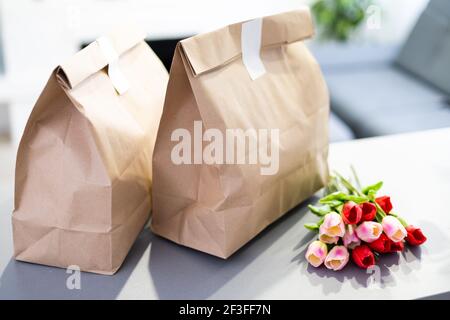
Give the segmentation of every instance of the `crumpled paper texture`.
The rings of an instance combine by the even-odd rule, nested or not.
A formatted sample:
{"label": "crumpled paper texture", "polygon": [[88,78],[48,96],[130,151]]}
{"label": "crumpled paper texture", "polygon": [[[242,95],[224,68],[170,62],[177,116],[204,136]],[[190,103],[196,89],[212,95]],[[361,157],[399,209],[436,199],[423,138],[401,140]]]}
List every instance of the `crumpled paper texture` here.
{"label": "crumpled paper texture", "polygon": [[[270,224],[321,188],[328,180],[328,129],[329,103],[328,91],[319,66],[302,41],[313,35],[313,25],[309,10],[306,8],[263,18],[260,56],[267,72],[253,81],[242,60],[241,49],[241,22],[218,30],[183,40],[177,46],[171,69],[166,99],[153,157],[153,212],[151,228],[157,234],[183,245],[226,259]],[[227,128],[256,129],[280,129],[279,170],[276,175],[260,175],[260,165],[232,164],[209,165],[205,164],[177,165],[171,161],[171,150],[177,142],[171,142],[171,133],[178,128],[185,128],[194,137],[193,126],[194,121],[202,121],[204,129],[216,128],[224,132]]]}
{"label": "crumpled paper texture", "polygon": [[151,160],[158,126],[163,106],[168,74],[161,62],[144,41],[145,34],[132,25],[119,26],[108,37],[120,56],[118,63],[131,88],[124,94],[119,96],[107,75],[107,62],[95,41],[54,71],[31,113],[18,150],[16,168],[15,191],[15,207],[12,218],[15,256],[17,260],[65,268],[76,264],[81,270],[104,274],[113,274],[119,269],[133,243],[149,217],[151,206],[151,187],[152,179]]}

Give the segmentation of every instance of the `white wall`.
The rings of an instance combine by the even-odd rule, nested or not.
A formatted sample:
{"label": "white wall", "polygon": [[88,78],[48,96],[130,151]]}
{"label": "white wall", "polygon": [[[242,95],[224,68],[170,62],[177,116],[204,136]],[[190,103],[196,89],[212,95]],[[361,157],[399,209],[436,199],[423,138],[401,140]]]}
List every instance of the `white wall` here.
{"label": "white wall", "polygon": [[[104,33],[120,20],[129,19],[136,21],[144,27],[152,38],[175,38],[210,30],[230,23],[297,8],[301,5],[309,3],[313,0],[0,0],[1,17],[6,75],[0,78],[0,104],[8,102],[13,139],[18,140],[30,111],[38,95],[53,68],[77,51],[81,42],[91,40]],[[375,0],[382,10],[381,28],[377,30],[363,29],[355,41],[385,43],[402,41],[424,6],[429,0]],[[5,116],[0,107],[0,118]]]}
{"label": "white wall", "polygon": [[9,74],[21,76],[30,69],[42,69],[47,72],[78,49],[81,40],[95,39],[98,35],[104,33],[120,20],[129,19],[136,21],[146,28],[151,38],[163,38],[190,35],[241,20],[291,9],[299,6],[304,1],[292,0],[229,0],[223,1],[213,0],[73,0],[1,0],[3,11],[4,38],[6,54],[6,64]]}
{"label": "white wall", "polygon": [[[3,8],[3,25],[6,66],[10,75],[22,77],[31,69],[47,74],[52,68],[78,49],[81,39],[94,39],[100,34],[104,33],[113,25],[119,21],[128,18],[139,22],[149,33],[151,38],[163,38],[189,35],[219,27],[226,24],[255,17],[293,9],[312,0],[168,0],[0,0]],[[374,0],[382,9],[381,30],[367,30],[362,38],[380,42],[394,42],[402,40],[419,13],[428,0]]]}
{"label": "white wall", "polygon": [[[13,142],[19,141],[28,116],[35,101],[53,68],[77,51],[81,42],[93,40],[104,33],[121,20],[130,19],[139,23],[147,30],[150,38],[181,37],[212,29],[237,21],[288,10],[298,7],[303,1],[291,0],[131,0],[0,0],[2,16],[0,20],[2,24],[5,55],[6,76],[0,78],[0,118],[4,119],[7,115],[2,103],[9,103],[9,121]],[[0,126],[5,126],[4,121],[0,121]]]}

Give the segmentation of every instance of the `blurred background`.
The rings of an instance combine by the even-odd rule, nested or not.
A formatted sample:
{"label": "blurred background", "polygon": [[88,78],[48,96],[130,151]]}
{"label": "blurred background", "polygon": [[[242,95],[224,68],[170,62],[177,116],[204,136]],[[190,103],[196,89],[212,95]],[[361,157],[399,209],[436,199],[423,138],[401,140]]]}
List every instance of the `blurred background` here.
{"label": "blurred background", "polygon": [[0,140],[13,145],[18,143],[28,116],[51,71],[60,63],[84,46],[109,30],[120,20],[136,20],[148,33],[148,43],[169,68],[175,43],[181,39],[235,22],[294,9],[306,4],[312,7],[317,29],[317,36],[307,43],[320,63],[330,89],[332,108],[330,120],[330,139],[336,141],[450,126],[450,0],[239,0],[38,0],[0,0]]}

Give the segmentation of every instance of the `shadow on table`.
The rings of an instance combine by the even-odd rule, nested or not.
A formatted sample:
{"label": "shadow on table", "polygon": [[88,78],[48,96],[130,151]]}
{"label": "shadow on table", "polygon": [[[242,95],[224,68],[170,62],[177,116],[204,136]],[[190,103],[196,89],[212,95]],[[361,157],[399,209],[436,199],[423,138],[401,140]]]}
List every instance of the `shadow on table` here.
{"label": "shadow on table", "polygon": [[[265,298],[264,293],[278,283],[288,273],[297,277],[298,282],[309,281],[311,285],[320,287],[325,296],[339,292],[345,281],[355,288],[384,288],[394,286],[395,280],[391,273],[398,271],[407,274],[421,267],[420,261],[422,252],[420,247],[409,249],[401,254],[390,254],[382,257],[378,264],[380,268],[370,273],[358,268],[351,264],[339,272],[333,272],[323,267],[315,268],[308,265],[304,258],[307,245],[317,235],[304,229],[302,224],[315,218],[308,211],[306,204],[315,200],[312,199],[294,209],[269,227],[228,259],[224,260],[192,249],[177,245],[169,241],[156,236],[146,230],[141,233],[120,270],[113,276],[105,276],[87,273],[82,273],[82,290],[67,290],[66,281],[69,276],[64,269],[36,265],[10,260],[0,279],[0,299],[113,299],[117,297],[146,250],[151,245],[148,267],[152,282],[142,286],[153,286],[159,299],[238,299]],[[299,288],[299,284],[293,284],[294,288]]]}
{"label": "shadow on table", "polygon": [[[383,288],[393,286],[395,285],[395,281],[391,274],[390,268],[398,264],[400,259],[399,254],[397,253],[392,253],[381,258],[381,259],[373,269],[365,270],[359,268],[351,262],[343,269],[338,272],[334,272],[323,267],[319,268],[315,268],[308,264],[306,268],[306,273],[309,274],[309,281],[315,286],[321,286],[325,295],[332,293],[339,293],[344,282],[350,282],[353,288]],[[305,264],[307,262],[301,262]]]}
{"label": "shadow on table", "polygon": [[[225,260],[188,248],[178,245],[154,235],[146,230],[141,233],[132,248],[123,265],[115,275],[107,276],[83,272],[81,276],[81,290],[68,290],[65,283],[70,275],[63,269],[10,260],[0,278],[0,299],[113,299],[117,297],[126,283],[145,251],[150,245],[149,271],[158,297],[162,299],[203,299],[213,296],[221,287],[236,285],[236,290],[225,291],[234,293],[227,298],[254,297],[279,279],[284,271],[285,261],[289,262],[293,255],[292,248],[288,248],[288,258],[272,260],[274,256],[284,251],[277,246],[285,246],[285,243],[296,243],[299,233],[297,224],[305,215],[307,211],[306,205],[315,199],[311,199],[292,210],[265,230],[230,258]],[[294,239],[284,242],[276,240],[287,235]],[[239,275],[244,280],[236,282],[231,280]],[[273,268],[269,273],[267,268]],[[311,240],[314,235],[310,234]]]}
{"label": "shadow on table", "polygon": [[[390,273],[399,271],[404,274],[408,274],[419,268],[422,253],[421,248],[407,248],[404,252],[388,254],[381,257],[375,268],[369,271],[360,269],[351,263],[340,272],[333,272],[324,267],[316,268],[309,266],[304,257],[307,246],[316,235],[303,229],[303,223],[313,218],[303,203],[269,227],[227,260],[221,259],[192,249],[177,245],[158,237],[153,238],[148,266],[156,292],[161,299],[248,299],[262,297],[267,290],[277,284],[288,273],[297,273],[298,277],[291,278],[299,281],[308,281],[314,286],[319,286],[324,295],[340,293],[344,282],[349,283],[354,289],[382,289],[396,285],[395,277]],[[293,288],[298,288],[298,284],[293,284]],[[279,292],[282,297],[284,292]]]}
{"label": "shadow on table", "polygon": [[152,240],[153,236],[149,231],[143,231],[139,236],[125,260],[123,265],[115,275],[109,276],[83,272],[81,275],[81,290],[68,290],[65,283],[70,275],[64,269],[22,262],[11,259],[2,274],[0,280],[0,299],[113,299],[117,297],[133,270]]}
{"label": "shadow on table", "polygon": [[[150,254],[149,269],[157,293],[161,299],[205,299],[209,298],[220,299],[248,299],[260,296],[265,290],[280,280],[288,268],[298,268],[291,260],[294,255],[293,248],[287,248],[291,243],[295,243],[302,231],[300,222],[308,211],[306,204],[312,202],[315,198],[312,198],[295,208],[264,230],[256,237],[229,258],[225,260],[183,246],[177,245],[165,239],[157,237],[153,240]],[[314,237],[313,233],[308,233],[305,244]],[[281,237],[291,238],[294,240],[279,241]],[[219,290],[225,286],[227,290]]]}
{"label": "shadow on table", "polygon": [[[318,268],[311,267],[304,259],[307,246],[317,235],[303,229],[303,223],[315,218],[307,212],[306,204],[302,204],[270,226],[249,243],[228,259],[224,260],[195,250],[174,244],[167,240],[157,237],[153,240],[150,255],[149,268],[152,279],[159,298],[164,299],[250,299],[264,296],[264,292],[275,285],[288,272],[298,272],[297,281],[308,281],[314,286],[320,286],[324,295],[339,293],[344,282],[350,282],[352,287],[360,289],[384,288],[395,286],[395,280],[391,272],[401,268],[401,272],[407,274],[421,265],[409,266],[408,262],[418,262],[421,257],[421,248],[408,249],[401,254],[395,253],[383,256],[378,263],[378,267],[369,272],[360,269],[351,263],[344,269],[339,272],[330,271],[324,267]],[[303,238],[298,241],[303,233]],[[279,292],[282,297],[284,292]]]}
{"label": "shadow on table", "polygon": [[420,268],[420,264],[416,264],[412,267],[407,263],[416,262],[420,262],[422,253],[421,247],[406,247],[404,251],[400,253],[396,252],[382,255],[379,259],[374,267],[366,270],[360,268],[350,261],[346,267],[338,272],[331,271],[323,267],[316,268],[308,264],[304,258],[306,251],[306,247],[296,258],[303,267],[302,271],[307,277],[313,286],[321,286],[324,294],[326,295],[340,292],[344,282],[351,283],[352,287],[356,289],[383,289],[389,287],[394,287],[396,284],[395,279],[391,273],[400,269],[403,274],[409,274],[416,268]]}

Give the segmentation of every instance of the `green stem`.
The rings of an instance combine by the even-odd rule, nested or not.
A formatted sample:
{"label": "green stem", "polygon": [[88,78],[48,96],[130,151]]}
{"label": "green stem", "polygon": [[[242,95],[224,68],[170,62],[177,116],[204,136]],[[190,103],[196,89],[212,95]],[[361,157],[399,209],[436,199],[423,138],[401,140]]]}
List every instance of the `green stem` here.
{"label": "green stem", "polygon": [[390,216],[391,215],[397,218],[400,222],[405,228],[409,226],[409,225],[404,218],[403,218],[392,212],[390,212]]}
{"label": "green stem", "polygon": [[335,173],[339,179],[340,179],[342,184],[350,191],[356,194],[357,195],[361,196],[365,196],[365,195],[361,193],[358,189],[353,186],[350,182],[337,172],[335,172]]}
{"label": "green stem", "polygon": [[374,202],[375,205],[377,210],[376,214],[376,218],[377,222],[381,223],[384,217],[386,217],[386,213],[384,211],[378,204],[379,203]]}
{"label": "green stem", "polygon": [[353,165],[350,165],[350,168],[354,177],[358,190],[362,190],[362,186],[359,178],[355,169]]}

